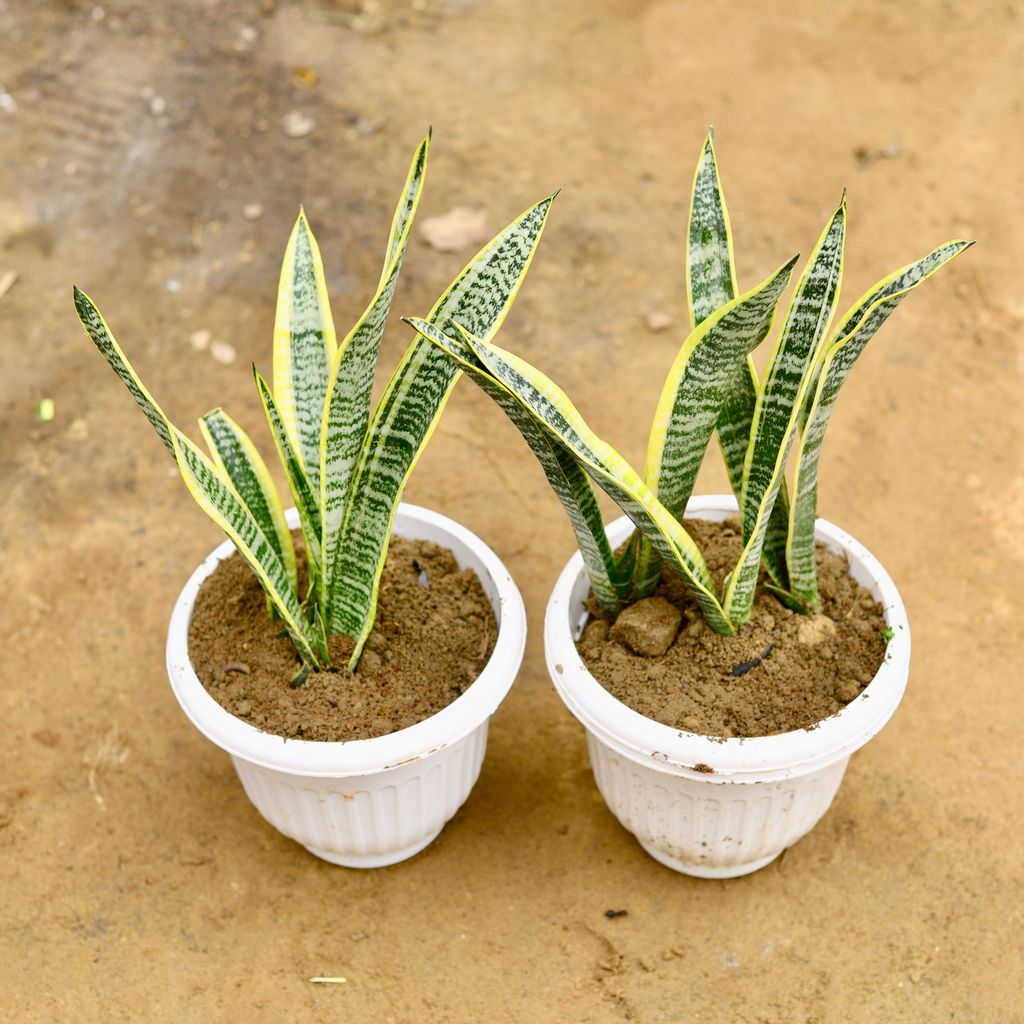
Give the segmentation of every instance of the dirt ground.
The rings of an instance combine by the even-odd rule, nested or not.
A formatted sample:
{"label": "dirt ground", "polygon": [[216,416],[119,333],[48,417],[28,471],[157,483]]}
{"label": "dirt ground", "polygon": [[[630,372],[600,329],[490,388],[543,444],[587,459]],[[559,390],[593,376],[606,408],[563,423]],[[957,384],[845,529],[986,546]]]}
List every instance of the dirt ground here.
{"label": "dirt ground", "polygon": [[[0,302],[0,640],[3,652],[0,764],[0,1016],[4,1021],[645,1022],[1023,1021],[1020,645],[1024,478],[1021,474],[1022,67],[1024,10],[1012,2],[787,3],[601,0],[422,0],[410,3],[197,1],[169,3],[0,0],[0,272],[19,275]],[[245,798],[227,759],[184,720],[162,670],[166,620],[180,585],[219,535],[194,507],[146,422],[80,331],[71,304],[72,282],[95,298],[160,402],[183,425],[220,402],[265,440],[248,363],[269,371],[275,276],[296,208],[303,201],[323,246],[338,325],[346,329],[375,287],[394,198],[417,139],[432,123],[435,143],[421,219],[464,205],[484,209],[491,230],[561,185],[541,252],[501,339],[564,383],[595,427],[639,463],[662,378],[683,335],[682,236],[693,164],[707,125],[714,122],[744,283],[748,287],[798,248],[807,253],[845,185],[851,212],[845,296],[952,236],[978,237],[980,245],[907,302],[864,356],[840,402],[825,449],[821,508],[879,554],[901,587],[915,631],[911,688],[889,729],[854,759],[834,806],[815,831],[760,874],[726,883],[689,880],[655,864],[609,814],[591,782],[582,731],[557,700],[543,670],[541,619],[549,588],[573,546],[571,531],[525,445],[484,397],[463,381],[406,493],[460,520],[495,547],[523,587],[532,631],[520,679],[494,720],[484,773],[468,803],[425,854],[396,868],[363,874],[320,863],[264,823]],[[418,237],[407,259],[395,313],[422,314],[468,255],[437,253]],[[189,345],[196,330],[233,347],[233,366]],[[410,338],[395,318],[381,364],[391,367]],[[676,327],[654,334],[644,324],[651,311],[673,315]],[[700,489],[725,489],[716,455]],[[53,420],[36,421],[41,399],[54,400]]]}

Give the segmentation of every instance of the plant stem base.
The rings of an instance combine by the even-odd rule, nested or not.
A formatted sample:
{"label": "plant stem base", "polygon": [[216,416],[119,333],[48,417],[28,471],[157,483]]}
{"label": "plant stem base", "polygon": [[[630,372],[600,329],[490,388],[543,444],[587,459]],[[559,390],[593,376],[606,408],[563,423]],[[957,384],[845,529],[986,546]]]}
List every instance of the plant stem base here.
{"label": "plant stem base", "polygon": [[406,860],[418,854],[434,841],[443,829],[439,830],[403,848],[379,854],[340,854],[307,846],[307,850],[319,858],[335,865],[358,869],[369,869],[393,865]]}
{"label": "plant stem base", "polygon": [[748,863],[718,867],[689,863],[665,853],[652,845],[638,840],[643,849],[652,857],[664,866],[681,873],[695,877],[710,879],[725,879],[739,877],[758,871],[773,861],[781,854],[781,850]]}

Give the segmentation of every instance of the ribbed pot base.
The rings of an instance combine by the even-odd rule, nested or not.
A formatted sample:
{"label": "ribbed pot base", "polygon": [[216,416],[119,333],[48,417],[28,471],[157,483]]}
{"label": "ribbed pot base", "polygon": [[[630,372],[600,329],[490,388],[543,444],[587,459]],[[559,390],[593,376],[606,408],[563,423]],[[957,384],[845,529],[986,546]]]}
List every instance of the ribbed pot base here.
{"label": "ribbed pot base", "polygon": [[391,866],[414,856],[421,852],[437,838],[443,829],[439,829],[426,837],[398,850],[391,850],[386,853],[361,855],[355,854],[340,854],[308,846],[304,847],[317,857],[334,865],[358,869],[368,869]]}
{"label": "ribbed pot base", "polygon": [[638,840],[643,849],[652,857],[664,866],[681,873],[695,877],[707,879],[725,879],[739,877],[755,872],[768,865],[781,854],[781,850],[745,864],[738,864],[720,867],[708,866],[689,863],[668,854],[645,842]]}

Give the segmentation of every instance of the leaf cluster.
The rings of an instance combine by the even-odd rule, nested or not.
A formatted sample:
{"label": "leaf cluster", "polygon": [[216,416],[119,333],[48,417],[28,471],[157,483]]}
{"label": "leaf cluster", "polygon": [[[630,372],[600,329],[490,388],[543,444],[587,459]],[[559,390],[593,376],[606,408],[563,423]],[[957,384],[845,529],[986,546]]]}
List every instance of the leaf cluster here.
{"label": "leaf cluster", "polygon": [[[597,602],[611,614],[652,592],[666,563],[685,580],[713,631],[730,636],[750,618],[762,565],[773,593],[794,610],[809,612],[819,607],[814,541],[820,452],[839,391],[865,346],[907,294],[973,243],[954,239],[877,282],[834,324],[843,274],[847,210],[845,196],[828,220],[795,285],[771,348],[763,380],[756,371],[752,353],[769,338],[798,259],[795,255],[751,290],[741,293],[736,280],[731,227],[718,170],[713,135],[709,131],[695,170],[686,243],[686,284],[691,326],[664,383],[651,430],[643,476],[588,427],[565,393],[539,370],[478,334],[457,318],[409,321],[423,338],[439,348],[498,404],[525,437],[571,520]],[[743,550],[719,592],[701,552],[684,527],[684,513],[709,442],[716,434],[741,514]],[[593,486],[596,482],[632,520],[637,530],[620,555],[610,550]],[[787,486],[786,469],[793,462],[792,489]]]}

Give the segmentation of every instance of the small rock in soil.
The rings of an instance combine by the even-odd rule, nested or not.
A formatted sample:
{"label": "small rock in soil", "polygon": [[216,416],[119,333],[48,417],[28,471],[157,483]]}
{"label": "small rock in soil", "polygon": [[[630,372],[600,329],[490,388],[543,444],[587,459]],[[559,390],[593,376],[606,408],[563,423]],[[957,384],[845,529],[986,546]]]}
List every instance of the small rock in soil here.
{"label": "small rock in soil", "polygon": [[361,676],[372,676],[379,672],[382,666],[381,658],[376,651],[369,649],[364,649],[359,662],[358,671]]}
{"label": "small rock in soil", "polygon": [[659,657],[669,649],[678,631],[683,615],[676,606],[663,597],[652,597],[637,602],[624,610],[609,631],[609,635],[612,639],[624,644],[637,654],[649,657]]}
{"label": "small rock in soil", "polygon": [[370,635],[367,640],[365,645],[365,649],[380,653],[387,647],[386,642],[382,635],[378,632],[374,631]]}
{"label": "small rock in soil", "polygon": [[834,691],[836,699],[845,704],[857,697],[860,692],[860,687],[858,683],[852,680],[847,680],[837,684]]}
{"label": "small rock in soil", "polygon": [[836,634],[836,626],[834,620],[821,613],[805,617],[798,627],[798,638],[799,642],[808,646],[816,646],[824,641],[833,639]]}
{"label": "small rock in soil", "polygon": [[689,623],[686,629],[687,635],[694,637],[698,636],[705,632],[707,627],[702,617],[696,615]]}

